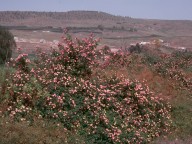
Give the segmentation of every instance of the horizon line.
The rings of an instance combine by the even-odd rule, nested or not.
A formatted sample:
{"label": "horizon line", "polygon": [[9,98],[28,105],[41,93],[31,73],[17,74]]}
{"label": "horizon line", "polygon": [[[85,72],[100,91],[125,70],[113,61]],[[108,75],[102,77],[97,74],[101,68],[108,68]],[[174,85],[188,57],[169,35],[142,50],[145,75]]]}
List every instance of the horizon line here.
{"label": "horizon line", "polygon": [[126,16],[113,14],[109,12],[100,11],[94,10],[73,10],[61,11],[57,11],[49,10],[51,11],[41,10],[0,10],[0,12],[49,12],[56,13],[60,13],[75,12],[73,11],[79,12],[77,11],[86,12],[93,12],[104,13],[114,16],[128,18],[136,19],[147,20],[158,20],[173,21],[192,21],[192,19],[169,19],[153,18],[149,18],[139,17],[135,18],[137,17]]}

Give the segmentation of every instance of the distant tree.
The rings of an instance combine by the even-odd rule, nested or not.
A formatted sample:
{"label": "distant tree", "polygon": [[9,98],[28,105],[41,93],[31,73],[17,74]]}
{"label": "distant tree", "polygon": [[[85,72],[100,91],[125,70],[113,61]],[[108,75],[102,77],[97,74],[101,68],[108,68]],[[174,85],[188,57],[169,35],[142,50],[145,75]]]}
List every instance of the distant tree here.
{"label": "distant tree", "polygon": [[137,32],[137,29],[135,28],[129,28],[129,31],[132,32]]}
{"label": "distant tree", "polygon": [[121,30],[125,30],[125,27],[123,26],[121,26]]}
{"label": "distant tree", "polygon": [[104,26],[102,25],[98,25],[97,28],[102,31],[104,30]]}
{"label": "distant tree", "polygon": [[13,35],[6,29],[2,27],[0,27],[0,64],[3,64],[11,58],[12,54],[12,50],[16,47],[16,43],[15,43]]}
{"label": "distant tree", "polygon": [[136,46],[131,46],[129,49],[130,53],[134,53],[133,52],[137,53],[141,53],[142,48],[141,47],[139,44],[134,45]]}

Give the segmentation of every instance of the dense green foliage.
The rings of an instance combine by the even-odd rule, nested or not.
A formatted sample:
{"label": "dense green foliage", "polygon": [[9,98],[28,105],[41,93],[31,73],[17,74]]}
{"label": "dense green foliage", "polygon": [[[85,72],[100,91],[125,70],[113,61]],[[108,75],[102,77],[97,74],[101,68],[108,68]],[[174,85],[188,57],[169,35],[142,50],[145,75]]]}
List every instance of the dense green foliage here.
{"label": "dense green foliage", "polygon": [[16,47],[16,43],[15,43],[13,35],[7,30],[4,28],[0,27],[0,64],[2,64],[9,60],[11,58],[12,54],[12,50]]}

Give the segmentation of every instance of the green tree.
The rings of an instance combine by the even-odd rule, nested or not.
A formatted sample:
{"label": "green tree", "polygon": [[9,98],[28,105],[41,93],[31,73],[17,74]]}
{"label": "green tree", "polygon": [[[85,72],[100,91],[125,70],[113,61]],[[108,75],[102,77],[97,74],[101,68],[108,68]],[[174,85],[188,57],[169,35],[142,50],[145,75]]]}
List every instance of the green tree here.
{"label": "green tree", "polygon": [[102,31],[104,30],[104,26],[102,25],[98,25],[97,28]]}
{"label": "green tree", "polygon": [[12,50],[16,47],[16,43],[15,43],[13,35],[6,29],[0,26],[0,64],[3,64],[11,58],[12,54]]}

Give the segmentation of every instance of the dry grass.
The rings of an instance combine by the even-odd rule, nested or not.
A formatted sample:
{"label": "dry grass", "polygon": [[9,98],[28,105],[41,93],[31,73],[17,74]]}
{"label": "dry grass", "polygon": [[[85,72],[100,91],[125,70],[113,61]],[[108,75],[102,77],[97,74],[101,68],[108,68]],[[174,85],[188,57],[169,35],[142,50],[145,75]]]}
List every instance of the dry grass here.
{"label": "dry grass", "polygon": [[68,144],[66,143],[73,144],[79,144],[83,143],[83,141],[79,136],[72,133],[70,133],[62,128],[62,126],[55,126],[57,125],[45,120],[41,121],[39,120],[32,124],[31,124],[27,122],[22,122],[16,123],[18,122],[12,122],[9,120],[5,118],[1,118],[0,121],[0,130],[1,128],[0,135],[0,143],[3,144],[27,144],[25,143],[32,144]]}

